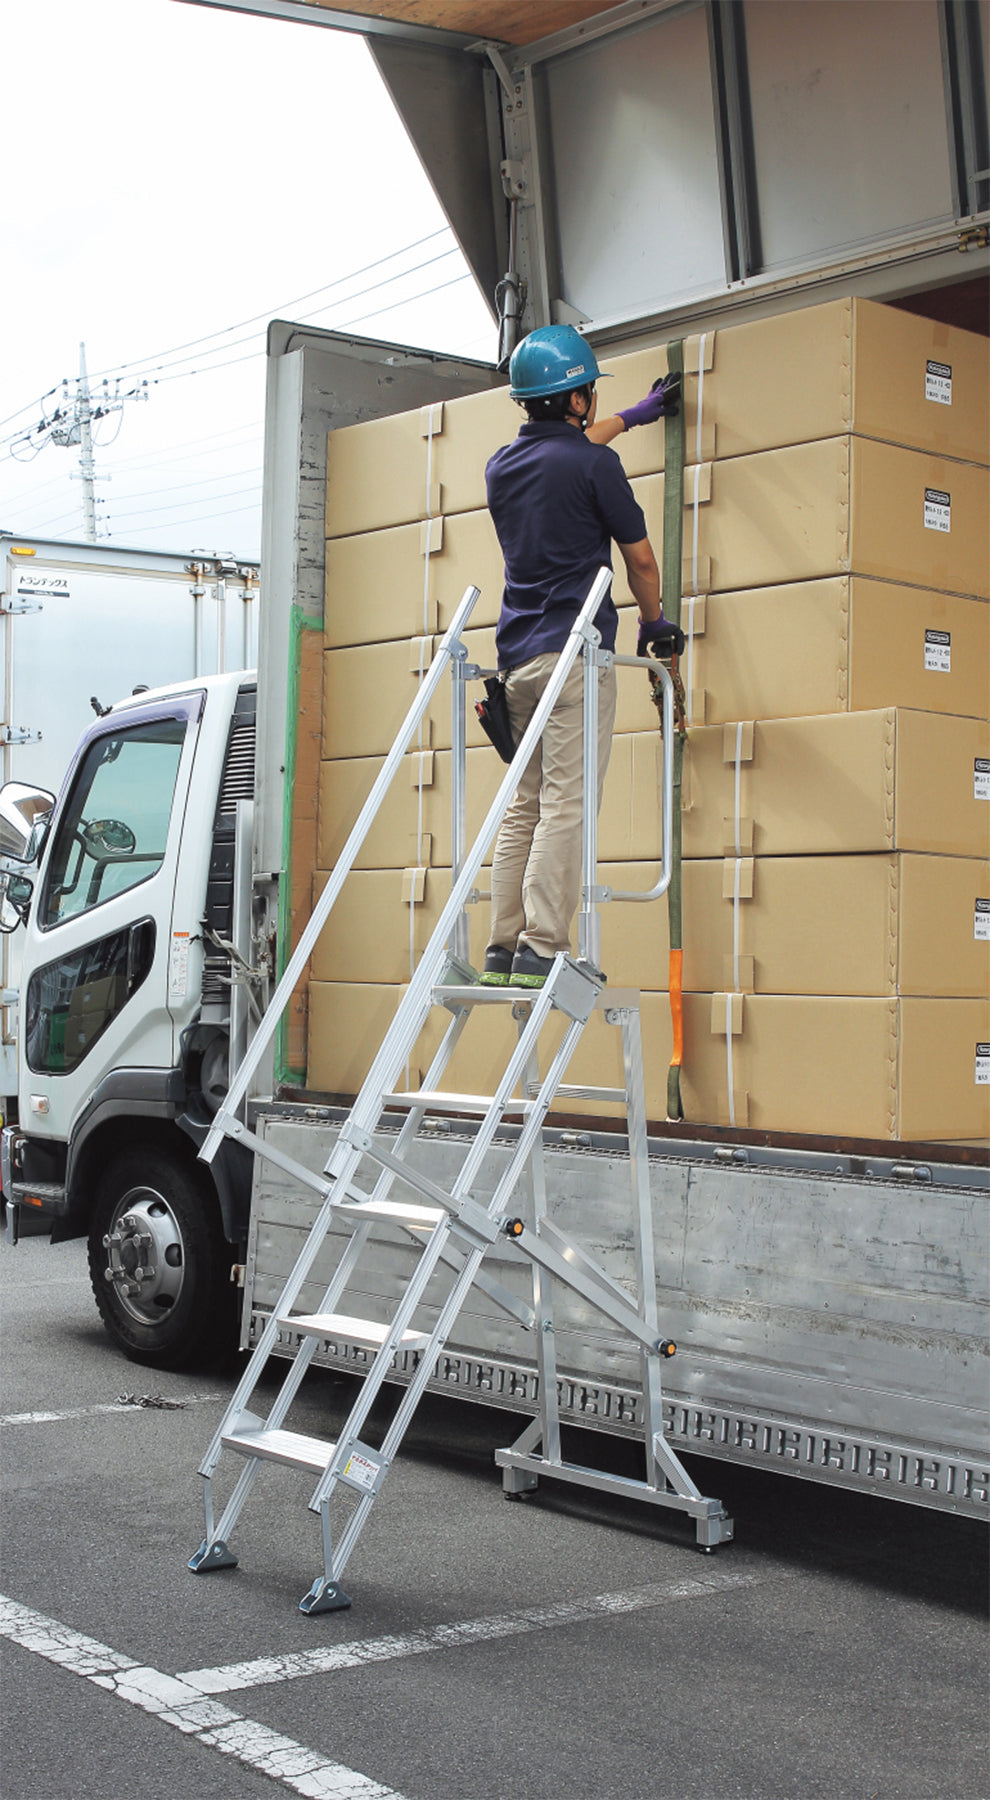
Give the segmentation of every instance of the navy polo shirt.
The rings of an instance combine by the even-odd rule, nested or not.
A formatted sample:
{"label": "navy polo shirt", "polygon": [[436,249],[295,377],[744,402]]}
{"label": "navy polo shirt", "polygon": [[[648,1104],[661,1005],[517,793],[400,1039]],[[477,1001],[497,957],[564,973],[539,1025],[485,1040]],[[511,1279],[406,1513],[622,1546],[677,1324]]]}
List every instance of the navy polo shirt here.
{"label": "navy polo shirt", "polygon": [[[543,653],[560,652],[600,567],[611,567],[611,541],[637,543],[647,536],[646,522],[618,456],[608,447],[595,444],[579,429],[563,421],[529,422],[522,426],[516,439],[493,454],[486,468],[488,503],[505,559],[505,583],[496,641],[499,668],[511,669]],[[604,649],[614,649],[618,614],[609,595],[595,618]]]}

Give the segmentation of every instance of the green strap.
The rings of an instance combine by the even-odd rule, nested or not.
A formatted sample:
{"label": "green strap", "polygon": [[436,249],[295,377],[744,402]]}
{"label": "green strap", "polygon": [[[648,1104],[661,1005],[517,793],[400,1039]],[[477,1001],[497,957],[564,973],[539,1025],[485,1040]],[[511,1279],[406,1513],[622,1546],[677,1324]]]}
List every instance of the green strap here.
{"label": "green strap", "polygon": [[[665,618],[679,625],[681,617],[685,443],[684,392],[677,415],[665,419],[664,514],[662,566],[662,607]],[[681,808],[684,735],[676,731],[673,747],[672,873],[668,891],[669,941],[671,953],[682,951],[682,821]],[[681,1033],[680,975],[681,957],[671,954],[671,1006],[674,1023],[674,1058],[668,1071],[667,1112],[668,1119],[684,1118],[680,1086],[679,1040]],[[683,340],[674,340],[667,345],[668,372],[683,374]]]}
{"label": "green strap", "polygon": [[[665,418],[664,515],[662,566],[662,610],[667,619],[678,625],[681,619],[685,442],[684,403],[682,392],[682,400],[676,416]],[[667,345],[668,372],[683,375],[683,341],[676,340]]]}

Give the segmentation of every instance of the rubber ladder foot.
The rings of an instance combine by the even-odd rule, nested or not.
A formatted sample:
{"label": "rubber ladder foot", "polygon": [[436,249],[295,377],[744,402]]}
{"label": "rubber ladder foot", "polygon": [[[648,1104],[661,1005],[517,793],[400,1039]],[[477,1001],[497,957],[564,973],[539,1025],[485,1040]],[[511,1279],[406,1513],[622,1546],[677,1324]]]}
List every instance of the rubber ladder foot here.
{"label": "rubber ladder foot", "polygon": [[205,1539],[195,1554],[189,1559],[188,1566],[191,1571],[197,1573],[206,1573],[216,1569],[231,1568],[237,1567],[238,1559],[222,1540],[215,1540],[209,1545]]}
{"label": "rubber ladder foot", "polygon": [[319,1614],[349,1608],[352,1603],[351,1598],[338,1583],[319,1577],[299,1604],[299,1610],[307,1614]]}

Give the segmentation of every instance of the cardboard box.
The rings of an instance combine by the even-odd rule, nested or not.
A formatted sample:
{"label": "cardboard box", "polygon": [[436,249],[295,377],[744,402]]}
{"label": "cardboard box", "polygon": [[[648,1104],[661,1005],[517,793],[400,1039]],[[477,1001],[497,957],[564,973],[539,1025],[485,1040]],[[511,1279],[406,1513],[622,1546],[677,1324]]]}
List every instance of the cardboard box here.
{"label": "cardboard box", "polygon": [[438,515],[478,509],[486,504],[484,467],[495,450],[515,437],[525,416],[504,387],[331,431],[328,438],[326,531],[328,538],[371,531]]}
{"label": "cardboard box", "polygon": [[324,629],[327,648],[381,642],[442,631],[448,627],[469,585],[482,590],[470,619],[471,627],[494,626],[500,610],[504,577],[503,561],[492,521],[486,510],[327,541],[326,552]]}
{"label": "cardboard box", "polygon": [[[893,1142],[982,1142],[990,1136],[990,1001],[974,999],[846,998],[708,994],[685,996],[685,1057],[680,1089],[687,1122],[750,1130]],[[399,986],[314,982],[311,989],[308,1087],[314,1091],[345,1095],[357,1093],[403,992]],[[507,1007],[472,1017],[440,1083],[449,1092],[491,1094],[506,1065],[516,1031]],[[622,1088],[621,1032],[597,1011],[585,1029],[566,1073],[570,1085]],[[664,1119],[671,1040],[669,1002],[664,994],[644,995],[641,1020],[648,1120]],[[435,1012],[409,1060],[409,1080],[418,1085],[440,1038],[444,1020]],[[561,1095],[551,1115],[622,1117],[619,1103]],[[546,1030],[540,1067],[545,1069],[564,1024],[554,1017]]]}
{"label": "cardboard box", "polygon": [[[974,858],[892,854],[883,855],[733,858],[686,862],[683,867],[683,986],[693,992],[731,990],[780,995],[984,997],[990,993],[990,863]],[[625,984],[636,971],[626,947],[633,931],[631,906],[616,905],[603,910],[603,960],[610,977]],[[601,869],[601,879],[614,886],[633,887],[634,867],[621,870]],[[645,986],[667,985],[643,978]]]}
{"label": "cardboard box", "polygon": [[[990,462],[990,343],[983,337],[867,300],[849,297],[717,330],[685,342],[686,439],[689,462],[737,457],[768,449],[852,433],[971,462]],[[600,406],[612,413],[638,400],[666,368],[666,351],[649,349],[607,360],[602,367],[615,377],[600,388]],[[662,429],[641,428],[616,440],[614,445],[631,476],[662,467]]]}
{"label": "cardboard box", "polygon": [[315,1092],[353,1096],[359,1091],[395,1013],[402,991],[399,985],[329,984],[314,980],[310,983],[307,1088]]}
{"label": "cardboard box", "polygon": [[[409,754],[391,786],[354,866],[361,868],[405,868],[411,865],[446,867],[451,866],[451,752],[428,750]],[[658,732],[615,737],[599,819],[599,856],[602,861],[657,860],[661,853],[661,746]],[[328,761],[321,763],[318,844],[318,868],[332,869],[384,762],[382,757]],[[482,825],[506,769],[491,746],[466,751],[467,841],[469,845]]]}
{"label": "cardboard box", "polygon": [[[852,433],[971,462],[990,461],[990,350],[987,339],[867,300],[846,298],[688,337],[684,343],[686,454],[689,465]],[[504,387],[331,432],[328,444],[327,536],[337,537],[485,506],[484,466],[497,448],[514,438],[524,417]],[[652,348],[605,359],[598,401],[604,417],[636,402],[667,369],[666,340]],[[631,476],[656,471],[664,465],[665,427],[662,423],[623,434],[612,443]]]}
{"label": "cardboard box", "polygon": [[990,1057],[981,1057],[990,1027],[990,1003],[984,999],[791,997],[719,994],[690,997],[685,1006],[685,1072],[682,1089],[687,1116],[750,1129],[908,1141],[980,1140],[990,1135]]}
{"label": "cardboard box", "polygon": [[[686,599],[681,613],[688,644],[680,667],[687,695],[689,725],[713,724],[740,717],[763,719],[873,709],[891,706],[985,718],[990,700],[990,610],[984,602],[861,577],[839,576],[810,582]],[[642,704],[649,699],[633,685],[620,729],[647,729],[649,722]],[[620,624],[620,644],[636,629],[630,611],[628,632]]]}
{"label": "cardboard box", "polygon": [[[990,863],[976,859],[894,854],[866,856],[702,860],[683,864],[684,991],[707,993],[724,989],[782,995],[983,997],[990,993]],[[353,871],[315,949],[311,972],[318,981],[400,983],[409,979],[450,895],[450,869]],[[601,906],[602,962],[611,986],[663,993],[668,986],[667,900],[649,902],[615,901]],[[652,886],[660,867],[642,863],[600,863],[599,882],[619,892],[644,892]],[[489,937],[490,906],[486,898],[468,909],[472,964],[480,971]],[[314,904],[327,876],[318,874],[314,883]]]}
{"label": "cardboard box", "polygon": [[[686,472],[682,590],[687,594],[735,591],[852,573],[947,593],[990,598],[990,474],[987,469],[857,437],[836,437],[699,466]],[[659,559],[663,540],[663,476],[647,474],[632,483],[646,518],[648,534]],[[617,605],[632,599],[621,566],[614,586]]]}
{"label": "cardboard box", "polygon": [[[688,1123],[882,1141],[982,1141],[990,1132],[990,1054],[978,1055],[990,1042],[990,1002],[976,999],[785,997],[780,996],[684,995],[685,1058],[680,1091]],[[491,1093],[511,1048],[510,1024],[487,1015],[485,1032],[465,1031],[441,1084],[450,1091]],[[666,994],[643,995],[641,1021],[648,1120],[664,1120],[671,1045],[670,1007]],[[621,1088],[621,1033],[596,1012],[580,1040],[565,1077],[571,1085]],[[622,1117],[621,1104],[559,1096],[551,1115]],[[725,1030],[726,1003],[733,1025],[730,1057]],[[548,1028],[541,1069],[556,1043]],[[729,1071],[733,1081],[733,1105],[729,1108]]]}
{"label": "cardboard box", "polygon": [[983,721],[897,709],[794,719],[731,723],[692,730],[684,758],[683,852],[686,857],[828,855],[896,850],[985,858],[990,838],[990,725]]}

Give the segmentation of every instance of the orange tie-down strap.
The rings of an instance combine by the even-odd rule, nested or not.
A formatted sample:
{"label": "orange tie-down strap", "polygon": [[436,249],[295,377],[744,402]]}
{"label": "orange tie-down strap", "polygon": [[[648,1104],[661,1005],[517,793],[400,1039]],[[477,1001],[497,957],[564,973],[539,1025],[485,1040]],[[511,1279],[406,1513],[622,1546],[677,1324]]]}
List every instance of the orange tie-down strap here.
{"label": "orange tie-down strap", "polygon": [[680,1068],[683,1063],[683,1015],[682,974],[683,952],[681,948],[670,949],[669,962],[669,988],[673,1038],[673,1048],[670,1067]]}

